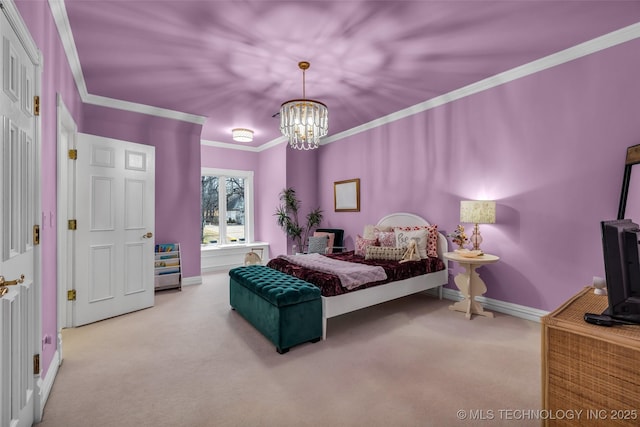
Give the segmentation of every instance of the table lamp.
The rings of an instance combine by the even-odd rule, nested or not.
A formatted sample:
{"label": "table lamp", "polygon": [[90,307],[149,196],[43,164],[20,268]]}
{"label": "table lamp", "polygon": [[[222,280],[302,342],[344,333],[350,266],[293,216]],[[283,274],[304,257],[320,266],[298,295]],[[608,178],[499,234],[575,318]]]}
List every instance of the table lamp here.
{"label": "table lamp", "polygon": [[460,208],[460,221],[464,223],[473,223],[475,224],[473,233],[470,240],[473,245],[473,250],[480,250],[480,245],[482,241],[478,224],[490,224],[495,223],[496,215],[495,211],[496,205],[495,201],[461,201]]}

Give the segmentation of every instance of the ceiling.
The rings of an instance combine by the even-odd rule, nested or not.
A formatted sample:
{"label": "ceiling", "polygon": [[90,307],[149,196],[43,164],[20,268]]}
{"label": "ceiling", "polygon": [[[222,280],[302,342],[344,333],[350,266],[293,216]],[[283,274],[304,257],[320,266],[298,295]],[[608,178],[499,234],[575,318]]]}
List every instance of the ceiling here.
{"label": "ceiling", "polygon": [[352,1],[192,0],[65,0],[66,11],[88,93],[204,117],[202,140],[232,143],[231,128],[244,127],[255,130],[255,140],[247,145],[257,146],[280,138],[278,111],[283,101],[302,96],[302,73],[296,64],[303,59],[312,64],[306,74],[306,96],[327,104],[329,111],[329,136],[341,132],[640,21],[640,1],[561,1],[505,0],[393,1],[357,0]]}

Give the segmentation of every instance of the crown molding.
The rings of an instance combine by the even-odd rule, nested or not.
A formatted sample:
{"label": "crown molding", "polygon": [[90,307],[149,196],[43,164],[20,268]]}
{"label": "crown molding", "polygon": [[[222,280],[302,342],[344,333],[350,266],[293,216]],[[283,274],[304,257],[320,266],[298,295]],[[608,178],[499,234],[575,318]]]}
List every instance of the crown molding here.
{"label": "crown molding", "polygon": [[417,104],[328,137],[321,140],[320,145],[326,145],[346,138],[393,122],[446,104],[499,86],[516,80],[566,63],[635,39],[640,37],[640,23],[636,23],[558,52],[487,78],[426,101]]}
{"label": "crown molding", "polygon": [[34,65],[42,65],[42,56],[29,32],[27,27],[17,9],[13,0],[0,0],[0,8],[6,17],[21,43],[30,59]]}
{"label": "crown molding", "polygon": [[239,145],[228,143],[216,141],[201,139],[201,145],[209,146],[214,147],[226,149],[231,149],[243,151],[258,152],[264,151],[271,148],[281,144],[287,142],[286,137],[279,137],[270,141],[259,146],[253,146]]}
{"label": "crown molding", "polygon": [[48,0],[49,6],[51,10],[62,44],[78,90],[81,98],[84,101],[88,94],[76,48],[68,20],[64,0]]}
{"label": "crown molding", "polygon": [[[442,95],[325,138],[319,144],[326,145],[398,120],[414,115],[513,81],[563,64],[640,37],[640,23],[636,23],[569,48],[487,78]],[[68,20],[64,0],[48,0],[66,55],[82,100],[87,103],[184,121],[199,124],[204,124],[206,117],[94,95],[88,94],[71,29]],[[260,152],[286,142],[285,137],[279,137],[257,147],[250,147],[214,141],[201,140],[201,144],[220,148]],[[0,5],[9,5],[15,9],[11,0],[0,0]]]}
{"label": "crown molding", "polygon": [[82,100],[84,102],[95,105],[113,108],[160,117],[178,120],[201,125],[206,121],[206,117],[152,106],[121,100],[95,95],[89,94]]}
{"label": "crown molding", "polygon": [[87,89],[73,36],[68,19],[64,0],[48,0],[49,5],[73,76],[82,102],[95,105],[128,111],[193,123],[203,125],[207,117],[142,104],[89,94]]}
{"label": "crown molding", "polygon": [[361,125],[328,137],[321,141],[321,145],[325,145],[386,124],[411,116],[478,93],[504,84],[566,63],[640,37],[640,23],[636,23],[558,52],[487,78],[453,91]]}
{"label": "crown molding", "polygon": [[231,149],[243,151],[258,152],[260,147],[249,146],[243,145],[238,145],[230,143],[201,139],[201,145],[214,147],[219,148],[227,149]]}

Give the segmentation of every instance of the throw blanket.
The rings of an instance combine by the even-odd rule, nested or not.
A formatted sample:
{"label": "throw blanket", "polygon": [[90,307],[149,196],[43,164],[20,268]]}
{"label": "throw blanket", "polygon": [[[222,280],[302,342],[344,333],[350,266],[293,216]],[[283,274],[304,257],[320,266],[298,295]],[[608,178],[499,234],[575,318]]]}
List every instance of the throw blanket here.
{"label": "throw blanket", "polygon": [[321,272],[336,275],[340,280],[343,287],[350,290],[367,283],[377,281],[386,280],[387,276],[384,269],[379,266],[372,266],[333,259],[317,253],[297,255],[281,255],[277,258],[282,258],[292,263],[306,268],[310,268]]}

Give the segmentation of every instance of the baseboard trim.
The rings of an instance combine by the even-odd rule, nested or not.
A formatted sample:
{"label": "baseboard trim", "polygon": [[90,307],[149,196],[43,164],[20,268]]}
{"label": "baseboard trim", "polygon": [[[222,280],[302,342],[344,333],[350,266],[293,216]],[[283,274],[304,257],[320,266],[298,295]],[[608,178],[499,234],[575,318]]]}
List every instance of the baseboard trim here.
{"label": "baseboard trim", "polygon": [[56,349],[46,375],[43,381],[41,376],[37,379],[35,387],[36,387],[36,397],[34,404],[36,405],[34,413],[36,422],[40,422],[42,419],[45,406],[53,386],[61,362],[60,359],[60,353]]}
{"label": "baseboard trim", "polygon": [[202,276],[194,276],[190,277],[183,277],[181,283],[182,286],[187,286],[198,285],[202,284]]}
{"label": "baseboard trim", "polygon": [[[479,296],[475,299],[482,304],[487,310],[507,314],[516,317],[540,323],[542,317],[548,314],[550,312],[521,305],[488,298],[481,296]],[[462,295],[459,291],[447,288],[443,288],[443,298],[448,300],[459,301],[463,299]],[[432,295],[437,296],[437,289],[427,291]]]}

